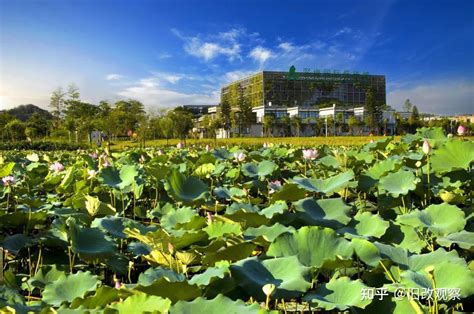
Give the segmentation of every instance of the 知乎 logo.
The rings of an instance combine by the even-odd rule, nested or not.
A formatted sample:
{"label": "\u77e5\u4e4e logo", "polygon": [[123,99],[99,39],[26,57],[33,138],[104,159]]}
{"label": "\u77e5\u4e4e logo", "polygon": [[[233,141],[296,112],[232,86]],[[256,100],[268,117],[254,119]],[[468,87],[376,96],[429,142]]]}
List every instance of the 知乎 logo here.
{"label": "\u77e5\u4e4e logo", "polygon": [[292,65],[289,70],[288,72],[287,79],[291,80],[295,80],[298,79],[298,74],[296,73],[296,69],[294,65]]}

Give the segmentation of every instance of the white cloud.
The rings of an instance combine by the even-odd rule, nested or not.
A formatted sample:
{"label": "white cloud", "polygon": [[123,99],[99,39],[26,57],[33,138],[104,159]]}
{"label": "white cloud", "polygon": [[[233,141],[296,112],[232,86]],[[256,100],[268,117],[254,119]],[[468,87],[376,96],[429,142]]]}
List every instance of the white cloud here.
{"label": "white cloud", "polygon": [[158,59],[162,60],[165,59],[171,58],[172,56],[171,54],[164,52],[162,54],[161,52],[158,56]]}
{"label": "white cloud", "polygon": [[346,34],[350,34],[354,31],[352,29],[348,27],[345,27],[341,29],[336,32],[333,36],[334,37],[340,36]]}
{"label": "white cloud", "polygon": [[227,47],[215,42],[202,42],[197,38],[192,38],[189,42],[185,44],[185,51],[189,54],[203,59],[206,61],[212,60],[220,55],[228,56],[229,60],[233,60],[239,57],[240,53],[240,45],[236,44],[233,44]]}
{"label": "white cloud", "polygon": [[222,84],[226,84],[241,79],[250,75],[254,74],[257,70],[235,70],[237,71],[233,71],[225,73],[222,79]]}
{"label": "white cloud", "polygon": [[110,74],[106,75],[105,79],[109,81],[115,80],[119,80],[124,77],[122,76],[124,75],[117,74]]}
{"label": "white cloud", "polygon": [[193,93],[188,93],[180,92],[164,88],[159,85],[156,77],[152,78],[147,78],[139,80],[137,83],[119,92],[118,95],[122,97],[136,99],[144,103],[148,109],[157,108],[168,108],[180,105],[204,105],[206,104],[211,105],[218,104],[220,97],[220,92],[216,90],[207,94]]}
{"label": "white cloud", "polygon": [[290,52],[290,51],[294,50],[295,47],[294,47],[292,43],[288,42],[283,42],[278,45],[279,48],[286,52]]}
{"label": "white cloud", "polygon": [[420,112],[444,114],[450,114],[473,113],[474,103],[474,82],[463,80],[451,80],[449,81],[439,81],[431,83],[422,83],[412,87],[397,89],[389,92],[387,96],[387,103],[396,109],[401,110],[403,104],[406,99],[410,99],[413,104],[417,106]]}
{"label": "white cloud", "polygon": [[256,46],[249,54],[249,56],[253,58],[254,60],[258,61],[261,65],[267,61],[267,60],[273,56],[273,55],[272,51],[268,49],[261,46]]}

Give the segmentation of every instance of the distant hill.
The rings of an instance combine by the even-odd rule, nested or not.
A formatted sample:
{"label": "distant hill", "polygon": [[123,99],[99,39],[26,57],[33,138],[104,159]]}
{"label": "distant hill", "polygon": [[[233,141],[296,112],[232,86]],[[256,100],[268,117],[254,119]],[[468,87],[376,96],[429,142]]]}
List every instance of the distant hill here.
{"label": "distant hill", "polygon": [[52,114],[48,111],[40,108],[39,107],[32,104],[29,104],[25,105],[21,105],[11,109],[7,110],[0,111],[0,113],[5,112],[13,116],[22,121],[27,121],[33,113],[37,113],[42,117],[43,117],[48,120],[52,119],[53,118]]}

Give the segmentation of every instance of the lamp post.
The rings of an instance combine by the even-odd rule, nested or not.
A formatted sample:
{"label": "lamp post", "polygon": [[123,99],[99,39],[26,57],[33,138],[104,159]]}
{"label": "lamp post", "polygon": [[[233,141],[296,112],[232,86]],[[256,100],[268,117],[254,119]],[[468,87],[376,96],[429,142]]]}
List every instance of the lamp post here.
{"label": "lamp post", "polygon": [[325,118],[325,132],[326,138],[328,136],[328,132],[327,121],[327,115]]}

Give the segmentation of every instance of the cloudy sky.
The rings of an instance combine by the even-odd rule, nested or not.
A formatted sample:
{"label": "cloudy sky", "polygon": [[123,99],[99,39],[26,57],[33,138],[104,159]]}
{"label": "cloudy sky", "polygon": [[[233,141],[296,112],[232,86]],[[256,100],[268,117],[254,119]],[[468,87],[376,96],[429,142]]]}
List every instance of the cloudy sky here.
{"label": "cloudy sky", "polygon": [[150,111],[181,104],[216,104],[219,100],[219,90],[221,85],[259,70],[287,70],[293,64],[298,70],[303,68],[358,71],[387,75],[387,104],[399,110],[407,97],[423,111],[444,114],[473,113],[474,106],[474,1],[413,0],[409,1],[309,1],[237,0],[233,1],[181,0],[158,1],[144,0],[130,1],[114,0],[0,0],[0,110],[31,102],[47,109],[51,92],[57,87],[74,83],[80,88],[82,100],[95,103],[104,99],[113,101],[124,98],[140,99]]}

